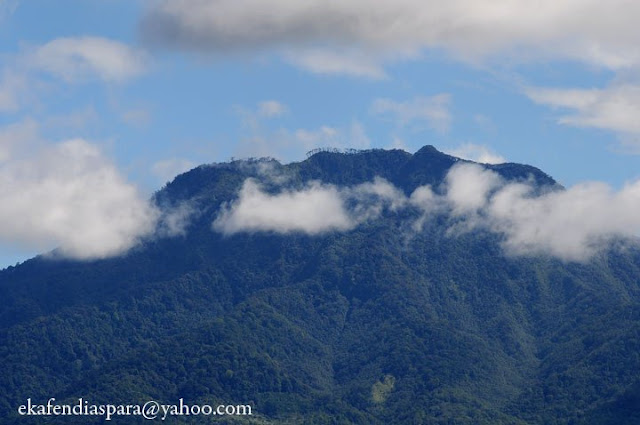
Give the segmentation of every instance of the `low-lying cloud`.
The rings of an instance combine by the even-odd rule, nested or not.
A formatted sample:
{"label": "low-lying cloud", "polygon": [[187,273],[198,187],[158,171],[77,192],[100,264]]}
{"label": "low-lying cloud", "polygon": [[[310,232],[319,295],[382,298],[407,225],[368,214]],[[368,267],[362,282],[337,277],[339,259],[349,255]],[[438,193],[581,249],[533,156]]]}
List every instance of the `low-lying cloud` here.
{"label": "low-lying cloud", "polygon": [[372,182],[349,187],[340,187],[314,182],[299,190],[289,190],[274,194],[266,193],[256,181],[250,179],[245,182],[237,200],[225,206],[213,223],[213,229],[227,235],[242,232],[268,232],[283,233],[300,232],[313,235],[334,231],[349,231],[363,223],[378,219],[387,211],[391,213],[410,209],[413,213],[407,215],[412,232],[419,232],[428,221],[444,214],[448,217],[448,233],[452,238],[461,233],[477,230],[491,231],[501,236],[502,246],[506,255],[551,255],[566,261],[585,261],[607,246],[614,238],[636,236],[640,230],[640,182],[630,184],[617,192],[603,183],[586,183],[564,190],[553,188],[542,190],[529,181],[509,182],[494,172],[476,164],[463,163],[455,166],[449,171],[442,188],[435,190],[428,186],[421,186],[408,196],[386,180],[377,178]]}
{"label": "low-lying cloud", "polygon": [[316,234],[333,230],[349,230],[354,226],[339,195],[337,188],[333,186],[314,183],[299,191],[287,191],[272,195],[267,193],[253,180],[249,179],[244,184],[240,192],[238,200],[227,207],[213,223],[214,229],[226,234],[231,234],[243,231],[273,231],[279,233],[301,232],[309,234]]}
{"label": "low-lying cloud", "polygon": [[213,229],[227,235],[242,232],[252,232],[263,231],[281,233],[299,232],[313,235],[333,231],[345,231],[353,229],[362,222],[379,217],[384,208],[398,209],[406,200],[403,194],[395,187],[383,179],[376,179],[372,182],[348,188],[342,188],[313,181],[300,190],[288,190],[275,194],[267,193],[254,179],[247,179],[241,188],[238,199],[224,207],[213,224]]}

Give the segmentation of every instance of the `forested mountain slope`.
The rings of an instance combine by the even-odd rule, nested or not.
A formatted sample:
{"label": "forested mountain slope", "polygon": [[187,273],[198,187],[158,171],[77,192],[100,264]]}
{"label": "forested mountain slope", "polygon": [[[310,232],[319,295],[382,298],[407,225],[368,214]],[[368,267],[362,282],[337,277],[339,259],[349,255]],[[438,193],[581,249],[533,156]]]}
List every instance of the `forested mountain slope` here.
{"label": "forested mountain slope", "polygon": [[[617,242],[584,261],[570,261],[550,255],[512,255],[505,248],[505,236],[489,227],[457,228],[454,213],[439,206],[419,209],[420,188],[429,187],[431,200],[445,196],[452,168],[464,162],[427,146],[413,155],[402,151],[319,152],[301,162],[284,165],[272,160],[236,161],[199,167],[177,177],[154,196],[153,202],[166,210],[184,207],[186,223],[181,234],[151,237],[123,256],[93,261],[55,260],[42,256],[0,272],[0,423],[101,423],[102,417],[18,417],[16,408],[29,398],[43,402],[51,397],[72,402],[80,397],[100,403],[167,402],[253,404],[255,416],[228,420],[232,423],[392,424],[640,424],[640,252],[633,244]],[[239,197],[252,195],[268,204],[283,192],[291,204],[303,196],[341,194],[348,215],[345,220],[324,222],[329,228],[289,227],[279,221],[238,220]],[[550,177],[531,165],[476,165],[509,183],[525,183],[536,190],[530,196],[565,190]],[[198,422],[196,418],[169,418],[166,423]]]}

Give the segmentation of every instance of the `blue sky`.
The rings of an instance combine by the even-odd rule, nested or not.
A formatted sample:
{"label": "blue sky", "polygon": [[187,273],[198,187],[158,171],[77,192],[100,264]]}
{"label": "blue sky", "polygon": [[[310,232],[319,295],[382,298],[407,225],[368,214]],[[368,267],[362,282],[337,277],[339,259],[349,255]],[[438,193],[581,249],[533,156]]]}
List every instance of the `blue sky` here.
{"label": "blue sky", "polygon": [[[400,148],[413,152],[426,144],[473,160],[522,162],[537,166],[568,187],[587,181],[600,181],[616,190],[640,178],[640,82],[635,75],[640,65],[640,33],[635,29],[640,7],[623,1],[522,2],[505,0],[489,2],[462,0],[446,2],[407,0],[396,1],[190,0],[158,1],[122,0],[0,0],[0,183],[0,267],[11,264],[63,244],[76,253],[82,250],[68,232],[85,230],[108,245],[95,252],[97,257],[121,251],[136,235],[114,238],[136,228],[154,212],[137,210],[100,234],[106,210],[139,205],[174,175],[202,163],[221,162],[233,157],[272,156],[286,162],[300,160],[313,147]],[[103,198],[95,199],[96,183],[100,185]]]}

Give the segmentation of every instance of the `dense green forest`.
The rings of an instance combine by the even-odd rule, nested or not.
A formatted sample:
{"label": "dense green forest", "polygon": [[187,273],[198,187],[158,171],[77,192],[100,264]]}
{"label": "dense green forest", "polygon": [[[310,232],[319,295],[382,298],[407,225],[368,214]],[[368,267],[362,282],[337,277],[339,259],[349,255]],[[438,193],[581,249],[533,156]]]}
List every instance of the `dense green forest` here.
{"label": "dense green forest", "polygon": [[[440,220],[433,219],[408,239],[403,230],[403,212],[386,211],[379,220],[365,222],[347,231],[314,235],[261,232],[221,235],[210,227],[221,206],[234,199],[248,176],[262,181],[267,190],[277,192],[282,184],[296,188],[312,180],[338,185],[357,185],[381,176],[407,194],[427,183],[437,191],[447,172],[458,160],[427,146],[413,155],[399,150],[375,150],[356,153],[319,152],[301,162],[283,165],[273,161],[238,161],[199,167],[177,177],[153,197],[163,209],[188,201],[197,210],[184,235],[151,238],[122,257],[92,261],[52,260],[40,256],[0,273],[0,424],[102,423],[103,417],[28,418],[17,415],[17,407],[30,398],[44,403],[50,397],[71,402],[81,397],[96,403],[175,402],[181,397],[190,403],[252,404],[253,417],[219,419],[213,423],[301,424],[640,424],[640,250],[632,246],[603,251],[586,263],[564,262],[549,256],[504,256],[499,235],[483,229],[452,236]],[[505,164],[488,167],[510,181],[531,180],[542,190],[564,190],[549,176],[529,165]],[[168,418],[165,423],[202,423],[191,418]],[[265,180],[264,167],[287,180]]]}

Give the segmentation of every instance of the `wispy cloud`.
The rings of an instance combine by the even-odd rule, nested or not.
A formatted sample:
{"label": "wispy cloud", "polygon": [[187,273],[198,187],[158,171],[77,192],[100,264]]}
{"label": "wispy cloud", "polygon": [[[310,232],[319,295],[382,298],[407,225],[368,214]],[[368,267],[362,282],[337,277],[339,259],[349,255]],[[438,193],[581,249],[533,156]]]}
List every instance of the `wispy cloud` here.
{"label": "wispy cloud", "polygon": [[447,154],[464,159],[480,163],[491,164],[498,164],[507,162],[505,158],[498,154],[491,151],[488,147],[471,143],[467,143],[452,149],[444,150]]}
{"label": "wispy cloud", "polygon": [[25,100],[24,98],[28,92],[29,84],[27,77],[21,73],[11,69],[5,68],[0,81],[0,111],[7,112],[12,112],[20,109]]}
{"label": "wispy cloud", "polygon": [[375,115],[388,116],[401,127],[413,124],[419,125],[425,123],[431,128],[441,133],[447,132],[451,126],[452,116],[450,111],[451,105],[451,96],[448,94],[440,94],[428,97],[416,97],[407,101],[396,101],[384,98],[376,99],[371,106],[371,110]]}
{"label": "wispy cloud", "polygon": [[321,49],[316,48],[314,49],[300,49],[286,53],[285,58],[291,63],[311,72],[318,74],[339,74],[357,77],[363,77],[373,80],[378,80],[386,78],[387,76],[380,62],[382,62],[381,58],[374,54],[353,49],[343,50]]}
{"label": "wispy cloud", "polygon": [[144,53],[117,41],[99,37],[70,37],[55,39],[28,52],[22,59],[28,68],[45,71],[68,82],[82,81],[96,77],[109,82],[121,82],[139,75],[146,70],[148,58]]}
{"label": "wispy cloud", "polygon": [[268,100],[258,103],[258,113],[260,116],[269,118],[282,116],[288,111],[288,107],[284,104],[276,100]]}
{"label": "wispy cloud", "polygon": [[149,57],[144,51],[110,39],[98,37],[67,37],[54,39],[42,45],[24,47],[19,53],[7,55],[3,66],[0,70],[0,111],[9,112],[18,112],[38,102],[44,92],[52,87],[63,87],[69,84],[79,84],[97,81],[112,84],[121,84],[144,73],[149,67]]}
{"label": "wispy cloud", "polygon": [[292,129],[284,127],[274,129],[272,125],[273,119],[291,111],[285,104],[275,100],[259,102],[254,108],[235,107],[242,118],[243,125],[248,134],[240,140],[237,147],[236,154],[242,157],[271,157],[286,161],[302,157],[310,150],[320,147],[351,148],[368,148],[371,143],[362,124],[354,119],[348,127],[338,127],[327,125],[323,125],[316,128],[296,128]]}
{"label": "wispy cloud", "polygon": [[534,102],[569,111],[570,113],[563,115],[558,119],[558,123],[580,127],[591,127],[625,133],[640,134],[640,95],[640,86],[633,84],[615,84],[603,89],[566,89],[530,88],[525,91]]}

